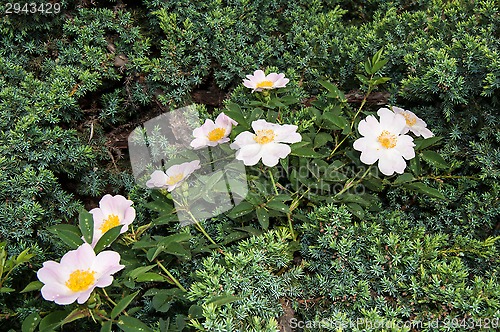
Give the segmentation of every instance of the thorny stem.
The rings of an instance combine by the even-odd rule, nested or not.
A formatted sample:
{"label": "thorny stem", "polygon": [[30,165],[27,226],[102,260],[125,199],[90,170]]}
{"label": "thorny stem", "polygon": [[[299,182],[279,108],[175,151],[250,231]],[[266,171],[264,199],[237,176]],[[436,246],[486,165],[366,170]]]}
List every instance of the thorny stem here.
{"label": "thorny stem", "polygon": [[276,186],[276,182],[275,182],[273,174],[271,170],[268,171],[268,172],[270,176],[271,181],[275,192],[277,196],[279,194]]}

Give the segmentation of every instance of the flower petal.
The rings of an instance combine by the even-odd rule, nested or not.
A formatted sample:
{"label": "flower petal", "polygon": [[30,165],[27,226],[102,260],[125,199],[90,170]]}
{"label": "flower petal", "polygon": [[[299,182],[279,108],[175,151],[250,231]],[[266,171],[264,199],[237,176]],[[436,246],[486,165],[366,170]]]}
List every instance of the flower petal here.
{"label": "flower petal", "polygon": [[270,143],[265,145],[262,149],[262,160],[263,164],[267,166],[272,167],[277,165],[280,158],[284,158],[292,151],[289,145],[277,143]]}

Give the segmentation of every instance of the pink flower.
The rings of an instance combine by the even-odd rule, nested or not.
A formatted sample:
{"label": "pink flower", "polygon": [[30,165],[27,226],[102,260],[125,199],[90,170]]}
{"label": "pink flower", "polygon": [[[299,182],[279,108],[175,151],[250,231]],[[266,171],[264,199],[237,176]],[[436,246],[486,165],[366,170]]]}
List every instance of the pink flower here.
{"label": "pink flower", "polygon": [[70,251],[63,256],[60,263],[53,261],[47,261],[43,263],[43,267],[37,272],[37,277],[44,285],[41,290],[42,295],[45,300],[52,301],[58,304],[63,305],[72,304],[76,299],[79,304],[82,304],[88,300],[93,290],[97,287],[103,288],[109,286],[113,281],[113,274],[123,269],[125,266],[119,264],[120,260],[120,256],[117,252],[109,251],[103,251],[96,256],[92,248],[89,244],[85,243],[75,250]]}
{"label": "pink flower", "polygon": [[253,75],[246,75],[247,79],[243,79],[243,85],[248,88],[252,89],[252,92],[259,92],[265,89],[273,89],[278,88],[285,87],[289,80],[288,78],[285,78],[285,74],[281,73],[280,74],[274,73],[270,73],[267,77],[262,70],[256,70]]}
{"label": "pink flower", "polygon": [[146,186],[149,188],[157,188],[162,189],[166,188],[170,192],[182,184],[183,181],[197,169],[201,168],[199,159],[193,161],[184,163],[171,166],[171,167],[164,172],[157,170],[152,173],[150,180],[147,181]]}
{"label": "pink flower", "polygon": [[194,129],[193,134],[195,138],[189,145],[195,149],[203,148],[209,146],[215,146],[219,144],[225,143],[229,141],[228,137],[232,129],[232,125],[237,125],[238,123],[223,113],[220,113],[218,117],[216,118],[215,123],[211,119],[207,119],[204,124],[200,127]]}
{"label": "pink flower", "polygon": [[113,196],[108,194],[99,201],[99,208],[95,208],[89,211],[93,215],[94,227],[93,240],[91,246],[94,247],[102,236],[105,233],[110,229],[119,225],[123,225],[119,233],[123,233],[128,230],[128,226],[133,222],[136,216],[136,212],[134,208],[130,206],[134,203],[133,202],[120,195]]}

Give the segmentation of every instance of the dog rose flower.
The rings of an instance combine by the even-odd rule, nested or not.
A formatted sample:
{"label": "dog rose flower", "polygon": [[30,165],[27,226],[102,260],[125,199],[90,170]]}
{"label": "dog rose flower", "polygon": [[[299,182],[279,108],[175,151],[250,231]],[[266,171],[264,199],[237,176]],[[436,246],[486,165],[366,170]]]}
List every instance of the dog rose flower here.
{"label": "dog rose flower", "polygon": [[104,251],[96,255],[90,244],[84,243],[75,250],[70,251],[64,255],[59,263],[52,261],[47,261],[43,263],[43,267],[37,272],[37,277],[44,285],[41,290],[42,295],[45,300],[52,301],[60,305],[72,304],[75,300],[80,304],[85,303],[89,298],[93,290],[97,287],[103,288],[109,286],[113,281],[113,274],[123,269],[125,266],[119,264],[120,260],[120,256],[117,252],[111,251]]}
{"label": "dog rose flower", "polygon": [[195,149],[203,148],[209,146],[215,146],[219,144],[225,143],[229,141],[228,137],[232,129],[232,125],[237,125],[238,123],[223,113],[220,113],[215,122],[208,118],[201,127],[195,128],[192,135],[196,138],[189,145]]}
{"label": "dog rose flower", "polygon": [[133,222],[136,216],[136,212],[134,208],[130,206],[134,203],[133,202],[120,195],[113,196],[108,194],[99,201],[99,208],[95,208],[89,211],[93,215],[94,225],[93,239],[91,245],[93,248],[97,244],[98,240],[110,229],[120,225],[123,225],[119,233],[124,233],[128,230],[128,226]]}
{"label": "dog rose flower", "polygon": [[395,173],[403,174],[406,165],[406,161],[415,157],[413,138],[407,135],[401,134],[406,125],[406,120],[404,116],[400,114],[396,114],[387,108],[380,108],[377,113],[380,117],[380,123],[374,116],[370,115],[365,119],[360,121],[358,128],[359,133],[363,136],[355,141],[353,146],[355,150],[361,151],[360,160],[364,163],[370,165],[378,161],[378,167],[383,174],[389,176]]}
{"label": "dog rose flower", "polygon": [[294,143],[299,142],[303,139],[300,134],[296,132],[298,126],[292,125],[282,125],[270,123],[261,119],[252,122],[252,128],[255,133],[247,131],[243,132],[238,135],[230,146],[233,149],[238,150],[236,153],[236,159],[243,161],[245,165],[250,166],[257,164],[260,159],[262,159],[263,164],[271,167],[277,165],[280,158],[285,158],[291,151],[290,146],[282,143]]}
{"label": "dog rose flower", "polygon": [[193,161],[184,163],[171,166],[166,172],[161,171],[157,170],[152,173],[150,180],[147,181],[146,186],[150,188],[157,188],[162,189],[166,188],[170,192],[182,184],[183,181],[197,169],[201,168],[199,159]]}
{"label": "dog rose flower", "polygon": [[393,106],[392,109],[395,114],[399,114],[403,115],[406,121],[406,125],[401,134],[405,134],[410,131],[417,136],[421,136],[424,138],[429,138],[435,135],[427,128],[427,124],[421,119],[416,116],[413,112],[397,107]]}
{"label": "dog rose flower", "polygon": [[285,78],[285,74],[281,73],[280,74],[276,73],[271,73],[266,76],[262,70],[256,70],[253,75],[246,75],[247,79],[243,79],[243,85],[248,88],[252,89],[252,92],[259,92],[263,90],[285,87],[289,80],[288,78]]}

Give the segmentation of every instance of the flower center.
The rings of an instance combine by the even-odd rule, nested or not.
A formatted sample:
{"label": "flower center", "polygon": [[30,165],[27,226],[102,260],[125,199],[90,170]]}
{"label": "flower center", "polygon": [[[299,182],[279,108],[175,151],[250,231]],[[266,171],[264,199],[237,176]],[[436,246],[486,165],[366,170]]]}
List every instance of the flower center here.
{"label": "flower center", "polygon": [[272,88],[274,83],[272,81],[264,80],[266,81],[262,81],[258,83],[257,83],[256,87],[259,88]]}
{"label": "flower center", "polygon": [[184,175],[183,173],[179,173],[179,174],[171,176],[168,178],[166,184],[171,186],[176,184],[183,179]]}
{"label": "flower center", "polygon": [[397,143],[397,139],[396,135],[392,134],[386,130],[384,130],[378,137],[378,141],[384,148],[388,149],[393,148],[395,147]]}
{"label": "flower center", "polygon": [[209,140],[213,142],[216,141],[217,141],[223,138],[225,134],[225,129],[223,128],[216,128],[209,132],[207,136]]}
{"label": "flower center", "polygon": [[417,118],[411,114],[406,112],[402,113],[402,114],[405,118],[406,119],[406,123],[408,126],[412,126],[416,124],[417,120]]}
{"label": "flower center", "polygon": [[95,280],[95,276],[96,272],[89,269],[85,271],[81,270],[76,270],[71,273],[68,279],[65,284],[71,291],[76,292],[80,292],[88,289],[92,285],[94,284]]}
{"label": "flower center", "polygon": [[108,230],[119,225],[120,223],[119,217],[117,215],[111,214],[109,214],[107,219],[104,220],[103,223],[99,229],[100,230],[102,234],[106,233]]}
{"label": "flower center", "polygon": [[262,130],[257,130],[256,132],[257,136],[253,138],[257,143],[261,144],[261,145],[269,143],[273,141],[274,141],[275,135],[274,131],[270,129],[266,129]]}

